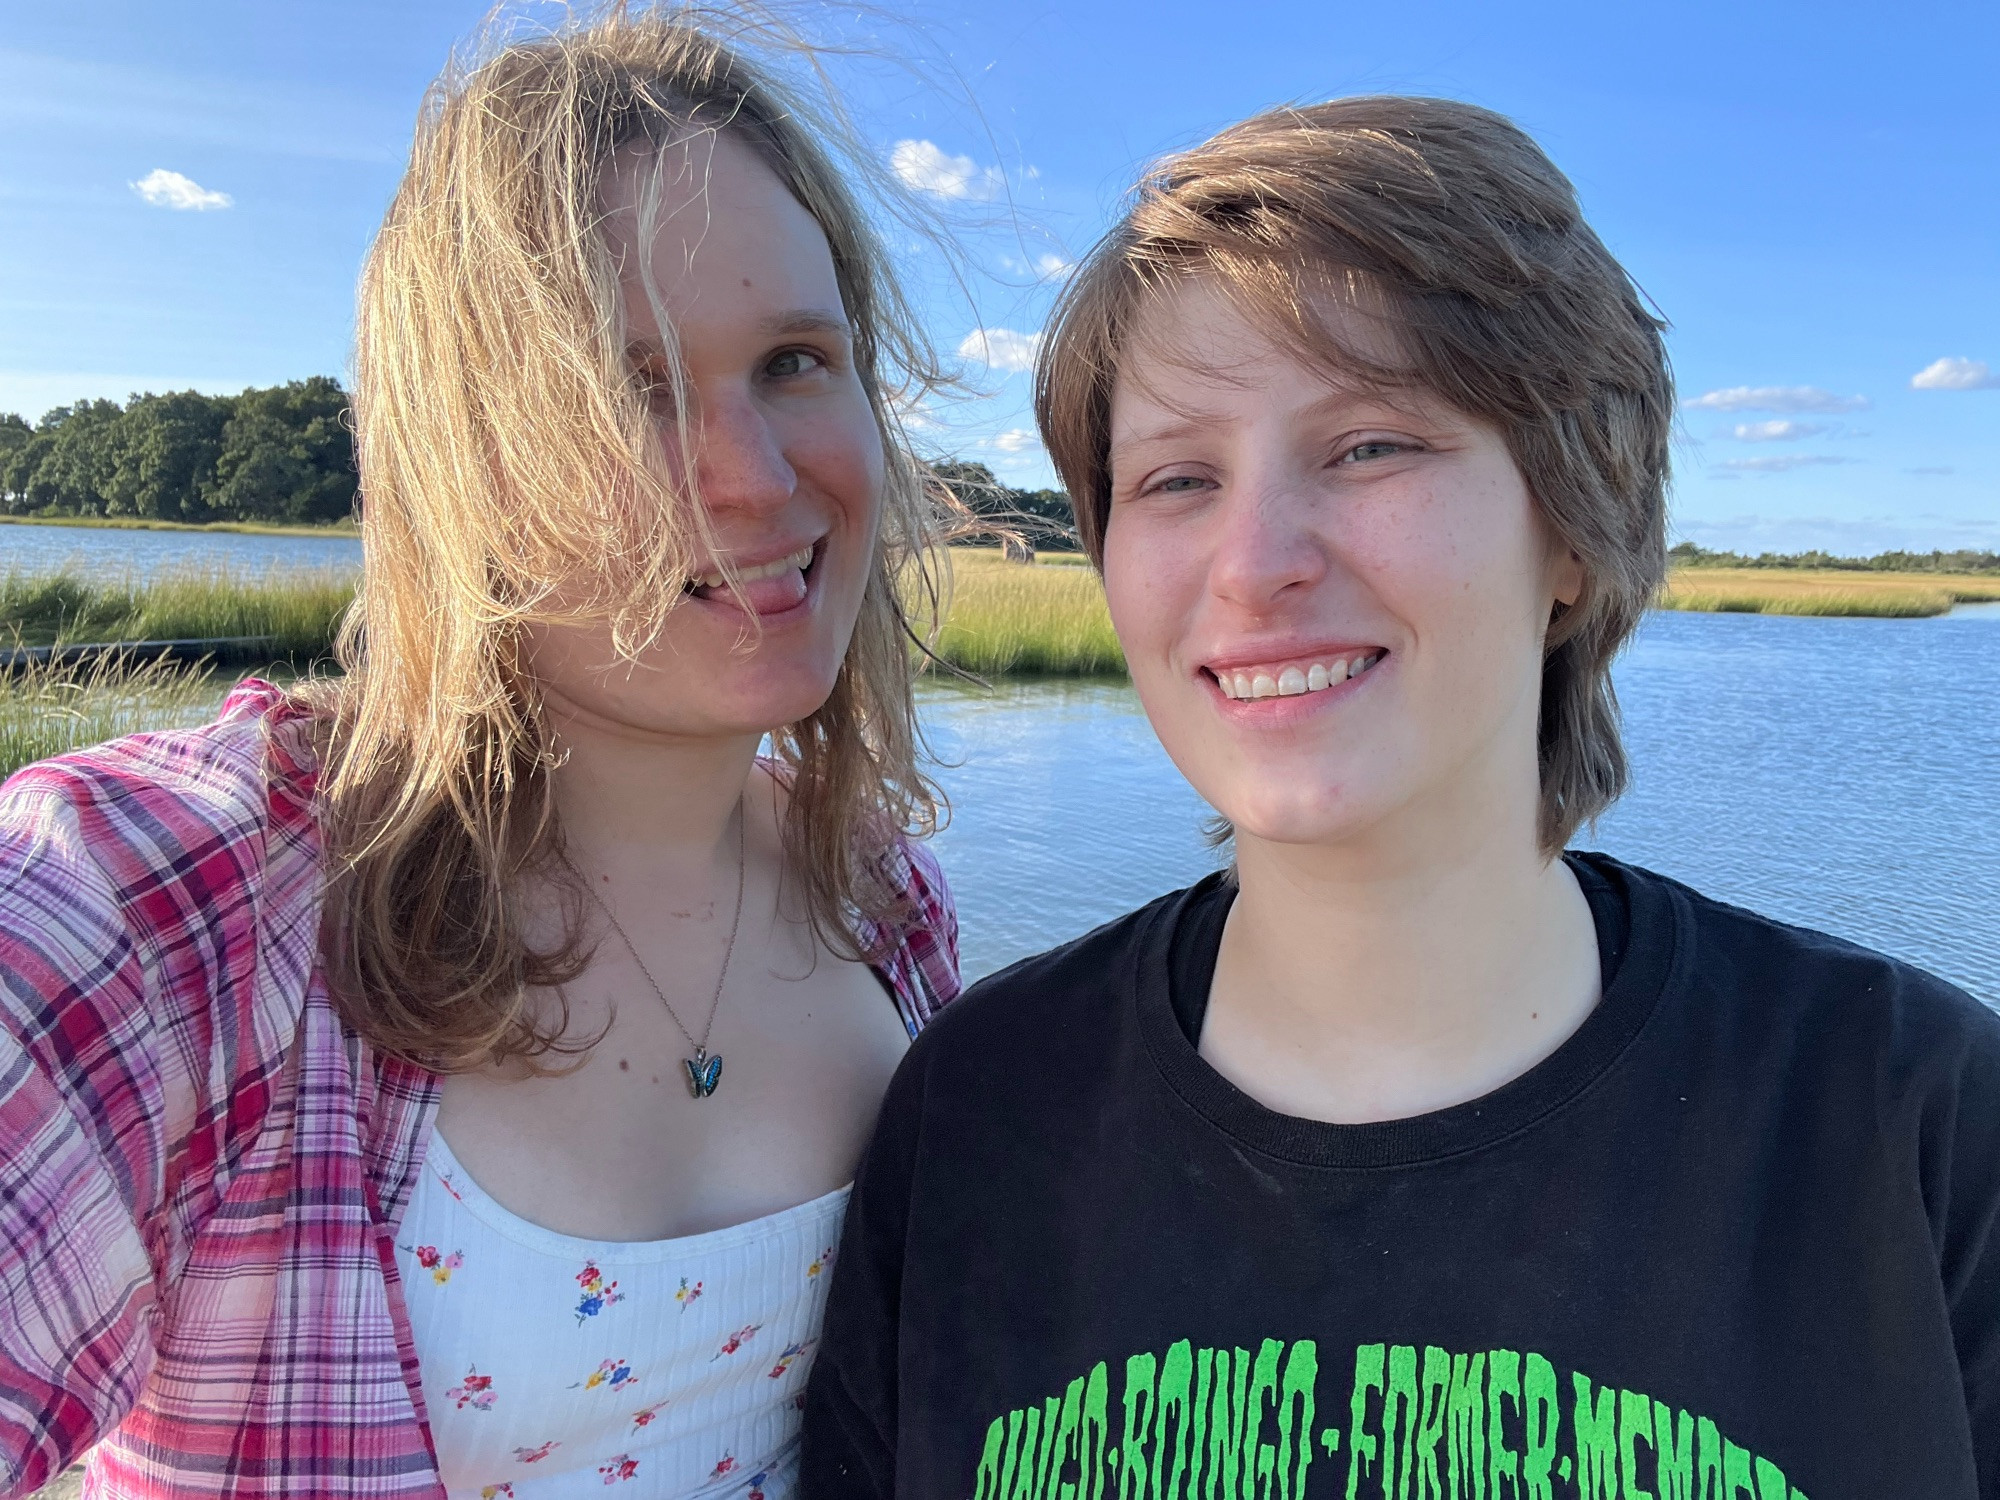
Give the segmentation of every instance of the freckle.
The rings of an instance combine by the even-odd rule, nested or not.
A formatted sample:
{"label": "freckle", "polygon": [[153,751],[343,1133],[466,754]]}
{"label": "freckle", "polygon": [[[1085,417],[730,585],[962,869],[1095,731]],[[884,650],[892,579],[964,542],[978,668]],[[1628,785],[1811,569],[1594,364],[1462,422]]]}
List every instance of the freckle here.
{"label": "freckle", "polygon": [[752,285],[752,281],[748,278],[744,278],[741,285],[745,288],[750,288]]}
{"label": "freckle", "polygon": [[656,1085],[660,1082],[658,1075],[652,1075],[651,1082]]}
{"label": "freckle", "polygon": [[629,1071],[629,1060],[621,1058],[618,1064],[620,1071]]}

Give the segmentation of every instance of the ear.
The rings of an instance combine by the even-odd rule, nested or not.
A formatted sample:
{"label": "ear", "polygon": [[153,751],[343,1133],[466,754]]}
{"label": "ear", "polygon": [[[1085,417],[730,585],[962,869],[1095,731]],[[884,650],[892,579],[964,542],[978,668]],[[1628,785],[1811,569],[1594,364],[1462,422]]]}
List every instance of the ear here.
{"label": "ear", "polygon": [[1584,563],[1577,553],[1557,543],[1551,552],[1549,581],[1553,597],[1558,604],[1566,608],[1574,606],[1584,590]]}

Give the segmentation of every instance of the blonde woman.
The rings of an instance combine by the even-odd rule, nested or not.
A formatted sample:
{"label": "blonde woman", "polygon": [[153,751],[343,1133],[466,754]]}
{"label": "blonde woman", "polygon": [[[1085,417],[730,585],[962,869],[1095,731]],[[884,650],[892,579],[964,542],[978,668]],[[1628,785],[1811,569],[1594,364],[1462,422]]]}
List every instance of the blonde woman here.
{"label": "blonde woman", "polygon": [[0,801],[0,1495],[29,1494],[87,1449],[100,1496],[568,1496],[630,1485],[645,1496],[789,1494],[798,1408],[853,1166],[887,1078],[912,1034],[956,991],[954,916],[936,867],[907,840],[933,813],[917,770],[897,573],[927,543],[921,486],[898,445],[888,393],[931,376],[864,217],[801,108],[738,50],[683,18],[625,13],[502,48],[437,89],[362,283],[356,398],[366,563],[342,681],[294,693],[246,681],[204,729],[134,738],[23,770]]}

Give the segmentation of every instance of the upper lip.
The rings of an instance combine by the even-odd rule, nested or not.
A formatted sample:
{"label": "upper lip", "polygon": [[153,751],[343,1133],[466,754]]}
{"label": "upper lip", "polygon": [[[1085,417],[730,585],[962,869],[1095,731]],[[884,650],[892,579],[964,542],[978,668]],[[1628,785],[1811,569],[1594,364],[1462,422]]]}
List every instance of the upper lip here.
{"label": "upper lip", "polygon": [[1283,641],[1272,641],[1252,646],[1234,647],[1224,652],[1201,659],[1200,666],[1210,672],[1243,670],[1254,667],[1303,660],[1319,659],[1324,661],[1387,650],[1380,642],[1352,641],[1342,643]]}

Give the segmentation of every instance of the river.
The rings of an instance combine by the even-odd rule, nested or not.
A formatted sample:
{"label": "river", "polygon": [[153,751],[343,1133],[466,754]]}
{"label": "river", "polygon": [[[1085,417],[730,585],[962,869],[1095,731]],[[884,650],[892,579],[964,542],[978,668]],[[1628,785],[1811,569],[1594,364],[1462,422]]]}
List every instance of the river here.
{"label": "river", "polygon": [[[1579,844],[1603,849],[1779,918],[1833,932],[1926,966],[2000,1006],[2000,604],[1918,621],[1655,613],[1615,669],[1634,770],[1631,792]],[[965,968],[975,976],[1082,932],[1214,867],[1199,830],[1207,810],[1158,749],[1130,688],[1119,683],[1036,681],[979,692],[927,682],[922,709],[954,815],[938,842],[961,907]],[[196,564],[249,571],[355,566],[360,546],[354,539],[0,525],[0,571],[70,566],[98,575],[144,574]]]}
{"label": "river", "polygon": [[[1615,670],[1633,769],[1631,791],[1578,842],[1683,880],[1708,894],[1867,944],[1924,966],[2000,1006],[2000,613],[1979,610],[1923,621],[1654,613]],[[1207,810],[1157,747],[1131,689],[1123,684],[1033,682],[982,693],[927,686],[923,711],[955,812],[938,843],[961,908],[965,970],[975,976],[1083,931],[1215,867],[1199,831]]]}

